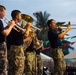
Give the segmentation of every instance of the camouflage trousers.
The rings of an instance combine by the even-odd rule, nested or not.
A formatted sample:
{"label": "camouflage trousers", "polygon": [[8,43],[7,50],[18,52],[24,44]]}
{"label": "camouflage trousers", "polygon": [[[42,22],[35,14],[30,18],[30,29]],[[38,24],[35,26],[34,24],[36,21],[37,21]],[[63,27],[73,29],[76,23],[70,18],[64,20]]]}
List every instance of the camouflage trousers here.
{"label": "camouflage trousers", "polygon": [[22,45],[18,46],[16,46],[12,45],[9,51],[9,54],[8,57],[9,55],[8,59],[9,63],[8,62],[9,66],[8,71],[8,75],[22,75],[24,70],[24,55],[23,46]]}
{"label": "camouflage trousers", "polygon": [[40,54],[36,54],[37,60],[37,75],[42,75],[43,71],[42,61],[41,56]]}
{"label": "camouflage trousers", "polygon": [[26,52],[25,53],[25,66],[24,75],[36,75],[36,52],[34,51],[28,51]]}
{"label": "camouflage trousers", "polygon": [[54,48],[56,49],[52,49],[52,53],[54,61],[54,74],[52,75],[63,75],[66,69],[66,63],[64,57],[64,55],[62,51],[62,48]]}
{"label": "camouflage trousers", "polygon": [[7,75],[7,50],[6,43],[4,42],[0,44],[0,75]]}

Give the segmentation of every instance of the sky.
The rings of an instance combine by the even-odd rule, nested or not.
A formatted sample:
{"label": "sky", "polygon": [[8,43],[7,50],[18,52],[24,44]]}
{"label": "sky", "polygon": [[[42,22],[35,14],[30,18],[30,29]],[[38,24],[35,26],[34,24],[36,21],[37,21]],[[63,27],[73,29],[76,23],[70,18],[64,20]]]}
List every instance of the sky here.
{"label": "sky", "polygon": [[[34,18],[35,18],[33,15],[33,13],[41,11],[44,12],[45,11],[50,14],[50,15],[49,19],[53,19],[52,18],[56,20],[56,22],[64,22],[68,23],[69,20],[71,23],[72,24],[76,24],[76,0],[0,0],[0,4],[5,6],[7,10],[6,11],[6,17],[10,19],[11,19],[11,11],[16,9],[20,10],[23,14],[27,14]],[[67,33],[71,36],[75,36],[76,34],[75,35],[76,30],[75,29],[73,30],[74,29],[71,30]],[[76,40],[76,39],[71,40],[73,39],[69,39],[69,41],[73,41],[72,42]],[[76,44],[74,44],[75,50],[76,48]]]}
{"label": "sky", "polygon": [[76,10],[75,6],[76,4],[76,0],[0,0],[0,4],[4,5],[7,9],[6,16],[10,18],[11,16],[10,15],[12,10],[17,9],[21,11],[22,13],[27,14],[33,17],[34,19],[33,13],[37,12],[42,11],[42,12],[47,11],[48,14],[49,12],[50,16],[49,18],[53,18],[54,19],[58,22],[59,21],[66,22],[66,24],[69,20],[71,23],[76,23]]}

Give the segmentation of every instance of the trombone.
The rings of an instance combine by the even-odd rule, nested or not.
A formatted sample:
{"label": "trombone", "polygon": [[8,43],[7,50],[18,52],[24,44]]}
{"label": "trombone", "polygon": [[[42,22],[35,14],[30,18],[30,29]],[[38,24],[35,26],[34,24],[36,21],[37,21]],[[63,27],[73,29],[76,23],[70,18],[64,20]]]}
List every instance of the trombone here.
{"label": "trombone", "polygon": [[72,28],[72,26],[76,26],[76,24],[71,24],[69,21],[68,24],[62,25],[60,25],[57,27],[61,26],[62,29],[64,29],[69,26],[71,26],[71,29],[76,29],[76,27],[74,28]]}

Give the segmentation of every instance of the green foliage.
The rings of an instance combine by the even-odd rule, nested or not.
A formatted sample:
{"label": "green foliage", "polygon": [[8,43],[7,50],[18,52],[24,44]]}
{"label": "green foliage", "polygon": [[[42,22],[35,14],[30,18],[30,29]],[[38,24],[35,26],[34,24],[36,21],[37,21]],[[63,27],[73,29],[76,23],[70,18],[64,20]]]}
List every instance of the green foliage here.
{"label": "green foliage", "polygon": [[42,27],[43,28],[47,26],[47,24],[46,24],[48,19],[50,15],[50,14],[45,11],[44,12],[43,14],[40,10],[40,12],[36,12],[32,14],[36,17],[35,23],[36,21],[36,25],[39,27]]}
{"label": "green foliage", "polygon": [[[37,31],[38,40],[39,39],[44,41],[44,42],[48,40],[47,35],[48,28],[47,23],[48,19],[50,15],[50,14],[46,12],[46,11],[42,13],[41,11],[39,12],[37,12],[33,13],[34,17],[37,19],[35,20],[34,20],[36,24],[36,26],[42,28],[42,31],[41,32]],[[67,44],[65,48],[63,45],[63,50],[64,55],[69,54],[69,49],[75,50],[74,49],[74,48],[69,45],[71,44]],[[64,26],[62,25],[66,22],[57,22],[57,24],[56,22],[57,26]],[[44,43],[44,47],[45,47],[50,46],[49,42],[47,43]],[[62,40],[62,43],[64,44],[69,42],[70,41]],[[47,44],[47,46],[45,45]]]}
{"label": "green foliage", "polygon": [[47,22],[50,15],[50,14],[45,11],[44,12],[43,14],[40,10],[40,12],[36,12],[32,14],[36,17],[36,18],[35,22],[37,27],[43,28],[42,29],[42,31],[41,32],[37,31],[37,35],[39,39],[44,41],[47,40],[47,29],[46,31],[47,26]]}
{"label": "green foliage", "polygon": [[70,41],[62,40],[63,48],[62,46],[63,50],[64,55],[70,54],[69,53],[69,49],[74,50],[74,46],[73,48],[70,44],[69,45]]}

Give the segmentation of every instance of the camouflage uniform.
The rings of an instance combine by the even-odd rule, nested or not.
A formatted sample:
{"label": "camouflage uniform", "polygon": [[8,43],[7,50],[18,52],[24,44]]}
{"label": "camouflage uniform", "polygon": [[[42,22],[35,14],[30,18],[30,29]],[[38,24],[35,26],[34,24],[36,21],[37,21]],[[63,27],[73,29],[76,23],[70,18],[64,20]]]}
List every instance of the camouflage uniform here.
{"label": "camouflage uniform", "polygon": [[[36,50],[38,46],[36,44],[38,40],[36,34],[34,32],[30,32],[30,38],[31,38],[27,43],[26,41],[25,46],[24,48],[26,49],[25,52],[25,59],[26,57],[25,62],[25,75],[42,75],[42,63],[40,53],[40,52],[39,50],[39,54],[35,54],[37,53]],[[27,50],[25,47],[26,47],[27,45]]]}
{"label": "camouflage uniform", "polygon": [[7,75],[7,50],[6,43],[4,42],[0,44],[0,75]]}
{"label": "camouflage uniform", "polygon": [[25,75],[36,75],[36,52],[34,51],[28,51],[24,54],[26,55],[25,64],[25,73],[24,71]]}
{"label": "camouflage uniform", "polygon": [[52,53],[54,61],[54,74],[52,75],[63,75],[66,69],[66,64],[62,50],[62,48],[53,48],[52,51]]}
{"label": "camouflage uniform", "polygon": [[36,54],[37,60],[37,75],[42,75],[43,70],[42,63],[41,55],[40,54]]}
{"label": "camouflage uniform", "polygon": [[[25,41],[25,47],[23,48],[27,49],[25,51],[25,70],[24,71],[25,75],[36,75],[37,71],[36,73],[37,66],[36,61],[37,61],[36,56],[36,54],[34,46],[36,37],[33,36],[35,36],[34,32],[30,32],[30,41],[29,39],[26,43]],[[27,48],[28,49],[25,48],[26,46]]]}
{"label": "camouflage uniform", "polygon": [[22,75],[24,70],[24,55],[23,46],[22,45],[18,46],[12,45],[9,51],[10,51],[9,58],[9,68],[8,75]]}

